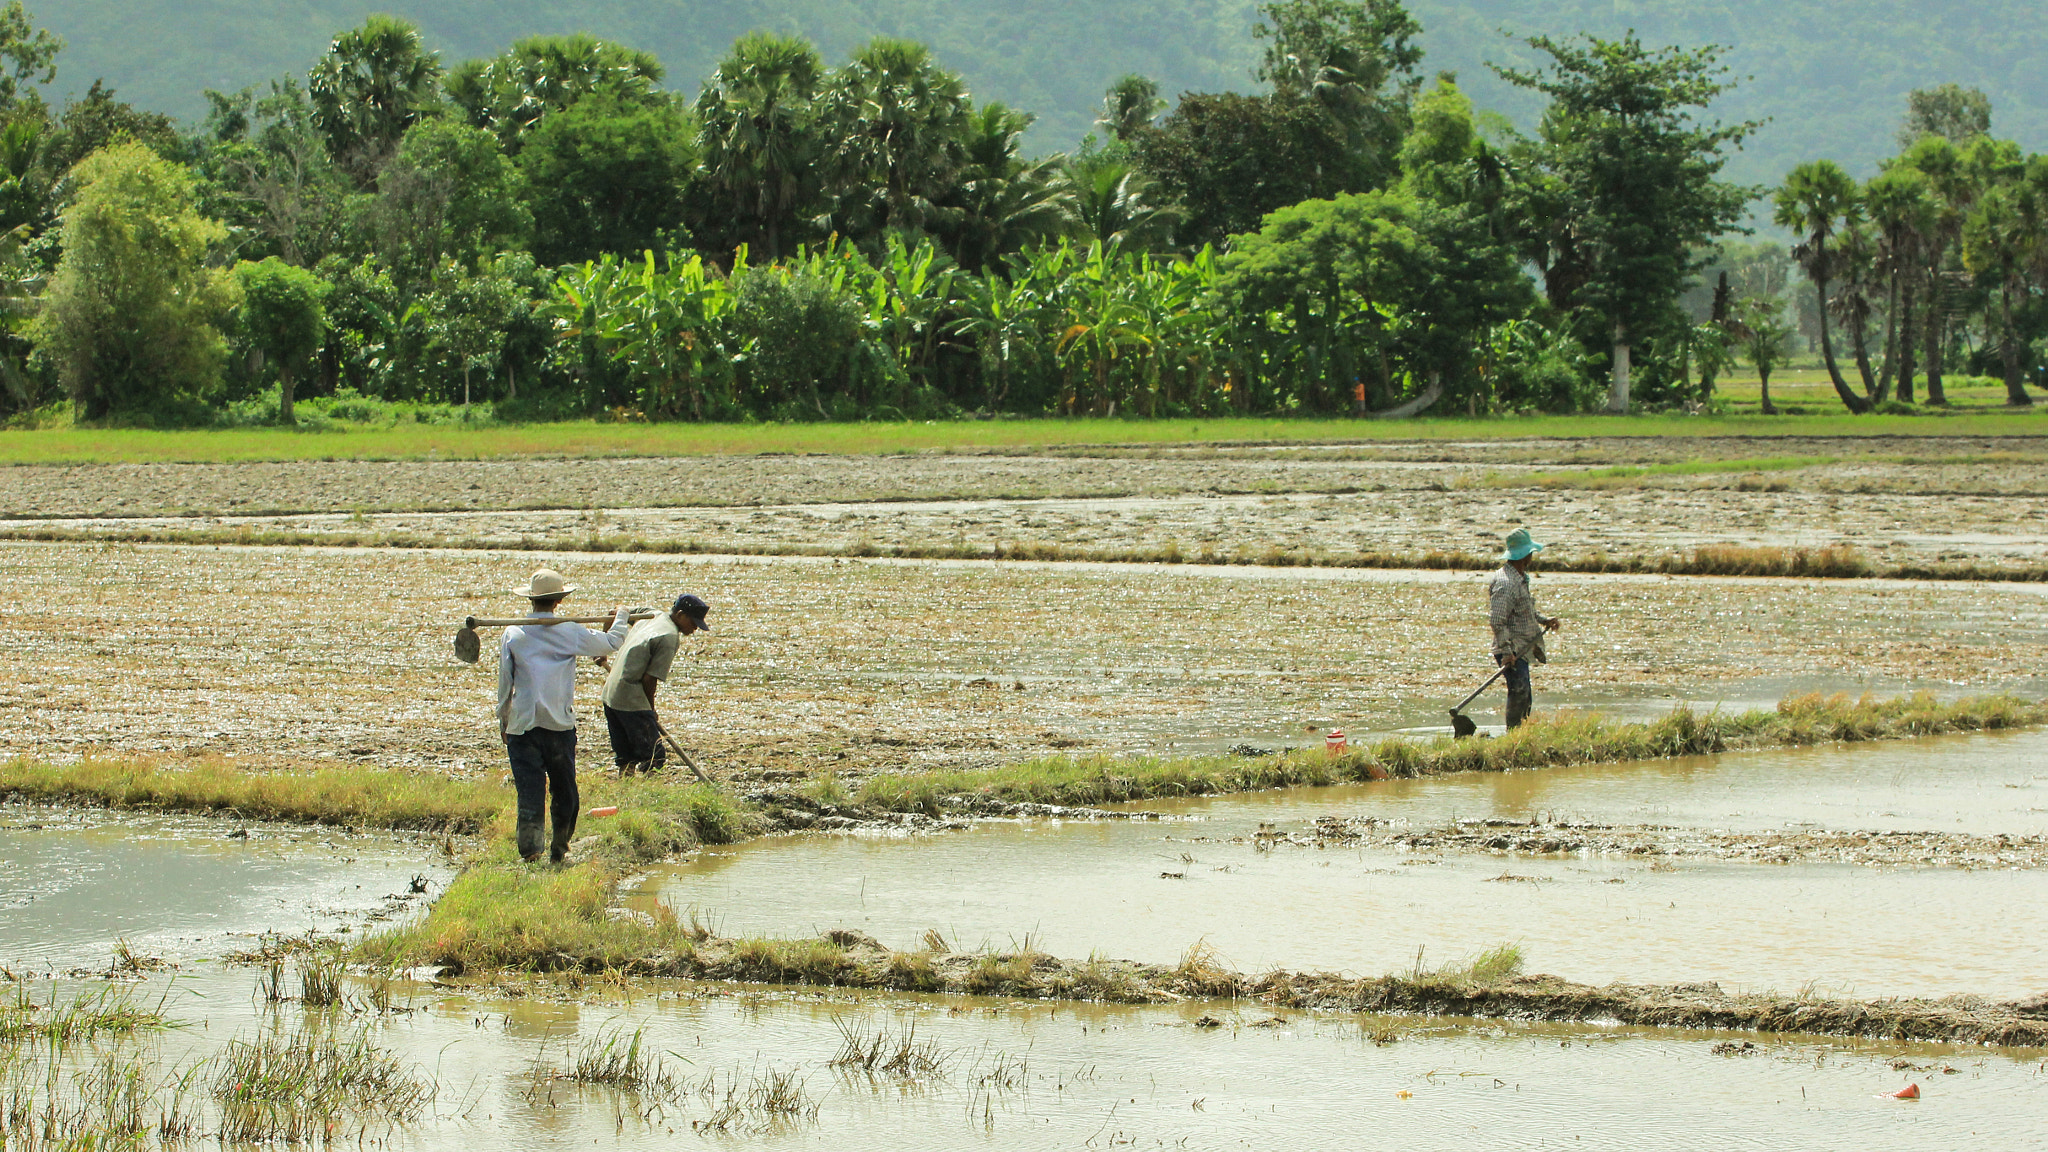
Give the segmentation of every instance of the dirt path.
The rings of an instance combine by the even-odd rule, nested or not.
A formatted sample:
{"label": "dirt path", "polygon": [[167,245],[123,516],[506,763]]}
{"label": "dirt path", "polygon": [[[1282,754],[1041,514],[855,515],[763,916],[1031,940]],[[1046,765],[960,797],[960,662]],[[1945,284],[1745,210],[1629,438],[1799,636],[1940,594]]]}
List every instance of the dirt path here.
{"label": "dirt path", "polygon": [[[502,753],[489,728],[493,670],[454,661],[449,639],[463,615],[517,607],[506,592],[540,563],[557,563],[584,586],[583,607],[659,602],[689,588],[714,603],[715,637],[687,644],[663,708],[672,725],[719,770],[780,774],[991,765],[1056,751],[1196,752],[1308,742],[1310,724],[1363,731],[1442,720],[1442,709],[1484,674],[1483,577],[1463,574],[1135,566],[793,561],[732,563],[670,558],[435,551],[1,545],[13,599],[0,624],[0,750],[58,756],[98,748],[153,754],[233,755],[258,764],[354,761],[468,774],[500,772]],[[1542,604],[1572,622],[1538,681],[1539,703],[1760,699],[1799,685],[2034,689],[2048,629],[2048,600],[2033,586],[1688,578],[1542,576]],[[585,729],[586,763],[609,759],[600,723]],[[578,701],[588,723],[599,678],[585,670]]]}

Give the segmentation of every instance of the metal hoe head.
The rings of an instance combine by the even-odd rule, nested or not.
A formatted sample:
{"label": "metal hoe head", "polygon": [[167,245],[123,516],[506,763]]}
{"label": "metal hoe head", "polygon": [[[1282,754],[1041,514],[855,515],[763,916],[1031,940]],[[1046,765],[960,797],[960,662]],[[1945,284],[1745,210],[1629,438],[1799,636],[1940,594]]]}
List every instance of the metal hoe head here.
{"label": "metal hoe head", "polygon": [[1471,737],[1477,733],[1477,727],[1471,719],[1454,709],[1450,714],[1455,738]]}
{"label": "metal hoe head", "polygon": [[481,648],[479,636],[474,625],[473,616],[457,632],[454,638],[454,652],[459,661],[473,665],[479,661]]}

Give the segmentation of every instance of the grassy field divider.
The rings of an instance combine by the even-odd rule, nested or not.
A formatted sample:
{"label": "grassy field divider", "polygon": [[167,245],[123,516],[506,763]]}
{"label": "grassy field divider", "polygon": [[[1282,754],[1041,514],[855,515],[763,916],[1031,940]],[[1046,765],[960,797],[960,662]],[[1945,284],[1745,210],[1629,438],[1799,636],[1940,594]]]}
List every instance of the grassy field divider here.
{"label": "grassy field divider", "polygon": [[[1147,547],[1099,548],[1040,542],[1000,542],[993,544],[881,545],[860,541],[838,546],[588,535],[538,538],[454,537],[396,533],[257,530],[245,525],[233,528],[93,529],[42,527],[0,529],[0,540],[33,543],[135,544],[202,546],[382,548],[608,554],[717,555],[822,558],[1112,563],[1486,572],[1501,565],[1495,554],[1434,550],[1337,553],[1322,549],[1217,550],[1212,544],[1190,551],[1175,541]],[[1848,544],[1796,549],[1776,546],[1703,545],[1686,552],[1642,553],[1595,552],[1544,557],[1544,570],[1579,574],[1778,577],[2013,582],[2048,582],[2048,564],[1989,565],[1975,562],[1936,564],[1876,562]]]}
{"label": "grassy field divider", "polygon": [[386,769],[333,767],[304,772],[256,772],[224,760],[204,760],[174,766],[129,758],[89,755],[74,763],[50,763],[22,757],[0,763],[0,799],[50,803],[72,803],[134,810],[232,815],[247,819],[336,826],[475,833],[488,825],[508,803],[507,790],[492,782]]}
{"label": "grassy field divider", "polygon": [[1471,771],[1503,771],[1708,754],[1744,749],[1888,739],[2048,724],[2048,704],[2002,694],[1943,701],[1928,692],[1887,699],[1812,694],[1790,697],[1771,710],[1700,712],[1682,705],[1652,722],[1619,722],[1595,713],[1566,712],[1541,716],[1499,738],[1458,740],[1446,736],[1424,741],[1393,736],[1337,755],[1311,748],[1262,757],[1049,757],[987,770],[872,776],[863,782],[853,802],[871,810],[938,813],[973,809],[974,801],[1089,806],[1162,798],[1247,792],[1281,787],[1330,785]]}

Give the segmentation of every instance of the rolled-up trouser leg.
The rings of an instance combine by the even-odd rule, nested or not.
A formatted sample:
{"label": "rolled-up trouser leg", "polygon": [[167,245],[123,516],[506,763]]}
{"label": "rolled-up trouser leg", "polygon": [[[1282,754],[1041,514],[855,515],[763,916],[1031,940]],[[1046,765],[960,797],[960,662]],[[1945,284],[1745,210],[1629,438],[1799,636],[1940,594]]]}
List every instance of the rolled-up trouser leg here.
{"label": "rolled-up trouser leg", "polygon": [[543,828],[548,782],[544,751],[540,737],[546,730],[536,729],[504,737],[517,797],[516,848],[523,858],[534,859],[543,851],[546,839]]}
{"label": "rolled-up trouser leg", "polygon": [[1533,691],[1530,662],[1526,659],[1519,659],[1510,665],[1504,677],[1508,695],[1505,724],[1510,729],[1517,727],[1527,719],[1533,710]]}

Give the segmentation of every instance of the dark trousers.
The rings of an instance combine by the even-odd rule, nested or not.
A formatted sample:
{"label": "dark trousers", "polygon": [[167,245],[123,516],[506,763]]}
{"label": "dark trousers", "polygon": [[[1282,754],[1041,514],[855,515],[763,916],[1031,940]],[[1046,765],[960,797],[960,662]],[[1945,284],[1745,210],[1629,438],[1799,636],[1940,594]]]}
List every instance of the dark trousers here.
{"label": "dark trousers", "polygon": [[1533,692],[1530,660],[1518,659],[1508,666],[1504,678],[1507,689],[1508,699],[1505,721],[1507,729],[1515,728],[1527,719],[1533,709]]}
{"label": "dark trousers", "polygon": [[660,736],[656,711],[621,711],[606,705],[604,710],[616,764],[622,776],[643,767],[650,771],[659,771],[665,763],[665,750]]}
{"label": "dark trousers", "polygon": [[527,859],[536,858],[543,848],[543,818],[551,796],[553,836],[548,848],[552,859],[559,862],[565,854],[578,822],[580,799],[575,772],[576,732],[536,728],[505,738],[517,796],[517,843],[520,854]]}

